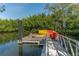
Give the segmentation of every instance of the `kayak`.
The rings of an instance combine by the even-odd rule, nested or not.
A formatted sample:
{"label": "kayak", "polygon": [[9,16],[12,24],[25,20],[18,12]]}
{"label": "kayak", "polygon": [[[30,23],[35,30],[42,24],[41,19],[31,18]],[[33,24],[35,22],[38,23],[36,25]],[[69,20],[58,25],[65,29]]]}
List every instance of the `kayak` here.
{"label": "kayak", "polygon": [[38,30],[38,34],[40,35],[37,36],[44,37],[45,35],[49,35],[51,37],[49,38],[55,39],[57,37],[58,33],[56,31],[50,30]]}
{"label": "kayak", "polygon": [[53,39],[55,39],[57,37],[58,33],[52,30],[48,30],[48,35]]}

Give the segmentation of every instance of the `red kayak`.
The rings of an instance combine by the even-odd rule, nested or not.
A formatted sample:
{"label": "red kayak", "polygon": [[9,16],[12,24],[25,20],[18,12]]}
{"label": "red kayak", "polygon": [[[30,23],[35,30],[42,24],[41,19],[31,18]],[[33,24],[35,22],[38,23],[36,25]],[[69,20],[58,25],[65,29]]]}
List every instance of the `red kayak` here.
{"label": "red kayak", "polygon": [[58,33],[54,31],[50,30],[46,30],[48,31],[48,35],[53,39],[55,40],[56,36],[57,38]]}

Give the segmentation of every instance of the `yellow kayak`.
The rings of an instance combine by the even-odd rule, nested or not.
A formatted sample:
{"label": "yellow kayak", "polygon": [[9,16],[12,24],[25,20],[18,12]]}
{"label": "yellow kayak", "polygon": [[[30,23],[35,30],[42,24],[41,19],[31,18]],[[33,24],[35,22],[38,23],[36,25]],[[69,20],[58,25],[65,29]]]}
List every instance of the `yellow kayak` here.
{"label": "yellow kayak", "polygon": [[38,30],[38,34],[43,36],[44,35],[48,34],[47,33],[47,30]]}

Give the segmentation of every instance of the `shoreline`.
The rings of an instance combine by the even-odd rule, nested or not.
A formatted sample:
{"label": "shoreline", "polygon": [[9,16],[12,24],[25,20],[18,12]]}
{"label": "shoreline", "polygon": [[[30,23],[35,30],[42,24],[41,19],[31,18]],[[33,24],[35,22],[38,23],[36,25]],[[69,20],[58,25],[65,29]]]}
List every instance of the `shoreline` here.
{"label": "shoreline", "polygon": [[12,31],[0,31],[0,33],[9,33],[14,32],[18,32],[18,30],[14,30]]}

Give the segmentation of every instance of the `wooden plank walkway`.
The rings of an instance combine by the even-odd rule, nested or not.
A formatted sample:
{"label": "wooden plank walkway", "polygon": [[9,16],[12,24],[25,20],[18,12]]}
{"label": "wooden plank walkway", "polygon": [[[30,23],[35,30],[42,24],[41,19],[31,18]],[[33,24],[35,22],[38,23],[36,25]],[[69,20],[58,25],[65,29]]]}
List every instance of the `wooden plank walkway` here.
{"label": "wooden plank walkway", "polygon": [[45,44],[42,50],[41,56],[69,56],[69,55],[65,50],[60,44],[58,41],[53,41],[55,40],[52,41],[51,39],[47,39],[46,46]]}
{"label": "wooden plank walkway", "polygon": [[48,40],[47,38],[46,43],[43,47],[42,51],[41,56],[58,56],[58,54],[54,45],[52,41],[51,42],[49,38]]}

